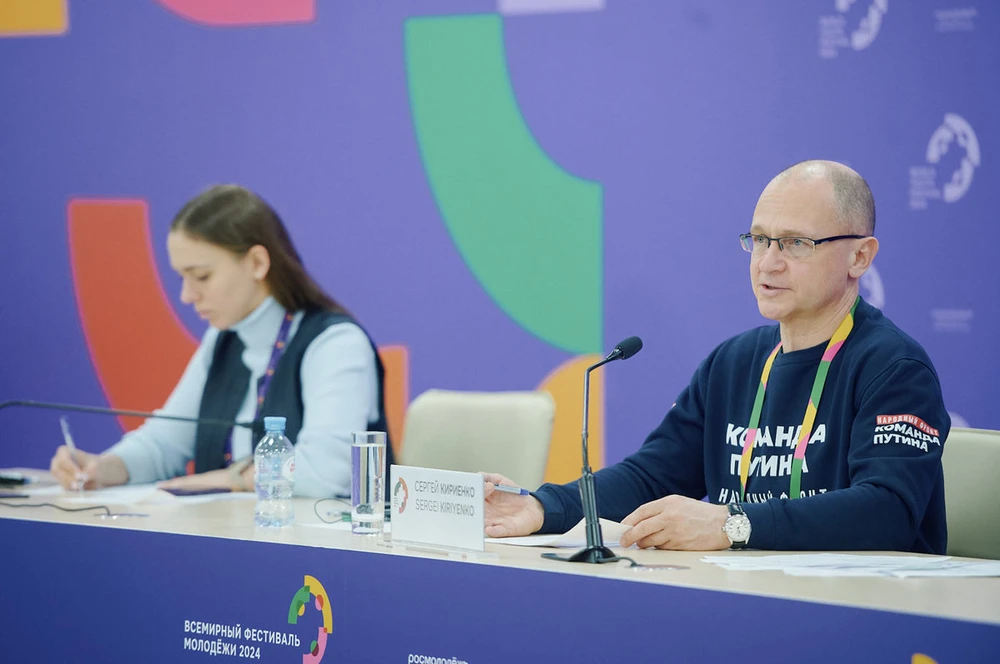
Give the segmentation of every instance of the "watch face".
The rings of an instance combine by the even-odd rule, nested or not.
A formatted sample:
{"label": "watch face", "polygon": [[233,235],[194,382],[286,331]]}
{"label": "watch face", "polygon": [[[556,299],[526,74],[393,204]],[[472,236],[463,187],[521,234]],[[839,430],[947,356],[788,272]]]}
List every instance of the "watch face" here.
{"label": "watch face", "polygon": [[751,528],[749,520],[746,515],[739,514],[731,516],[726,520],[724,529],[728,537],[732,542],[741,543],[747,542],[751,532]]}

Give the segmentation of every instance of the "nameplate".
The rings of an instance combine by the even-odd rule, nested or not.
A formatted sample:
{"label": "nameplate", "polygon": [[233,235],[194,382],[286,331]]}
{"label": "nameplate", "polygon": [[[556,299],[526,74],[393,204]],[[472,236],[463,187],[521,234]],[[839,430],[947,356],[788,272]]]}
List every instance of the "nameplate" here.
{"label": "nameplate", "polygon": [[472,473],[393,465],[390,470],[391,541],[405,542],[484,552],[484,510],[483,477],[478,473]]}

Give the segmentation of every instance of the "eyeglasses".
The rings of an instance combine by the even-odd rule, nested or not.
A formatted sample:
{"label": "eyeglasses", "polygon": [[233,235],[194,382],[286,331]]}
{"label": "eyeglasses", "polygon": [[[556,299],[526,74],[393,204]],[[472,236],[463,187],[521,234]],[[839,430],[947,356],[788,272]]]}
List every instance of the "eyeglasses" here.
{"label": "eyeglasses", "polygon": [[780,250],[785,252],[793,258],[806,258],[812,255],[818,245],[829,242],[846,239],[863,239],[870,236],[852,234],[834,236],[818,239],[814,239],[803,237],[789,237],[773,238],[765,235],[745,233],[740,235],[740,243],[744,250],[752,254],[761,255],[769,248],[772,242],[776,242]]}

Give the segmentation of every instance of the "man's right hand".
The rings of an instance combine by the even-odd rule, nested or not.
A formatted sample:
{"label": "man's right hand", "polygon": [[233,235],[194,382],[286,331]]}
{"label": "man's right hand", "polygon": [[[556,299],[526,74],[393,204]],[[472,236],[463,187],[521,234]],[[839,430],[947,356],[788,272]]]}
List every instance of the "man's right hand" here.
{"label": "man's right hand", "polygon": [[516,486],[515,482],[499,474],[491,473],[482,473],[484,480],[485,512],[485,535],[492,537],[508,537],[529,535],[541,529],[544,519],[544,511],[540,502],[534,496],[525,496],[499,491],[494,487],[498,484]]}

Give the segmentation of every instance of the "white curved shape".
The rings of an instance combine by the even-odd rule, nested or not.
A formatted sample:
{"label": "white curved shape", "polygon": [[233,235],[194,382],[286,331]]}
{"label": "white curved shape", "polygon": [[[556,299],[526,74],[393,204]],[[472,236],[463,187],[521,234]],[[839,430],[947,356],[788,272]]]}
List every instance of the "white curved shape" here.
{"label": "white curved shape", "polygon": [[497,0],[497,11],[502,15],[557,13],[592,11],[600,11],[604,9],[605,0]]}
{"label": "white curved shape", "polygon": [[875,0],[870,6],[867,14],[861,21],[859,27],[851,34],[851,44],[853,49],[858,51],[866,49],[874,40],[880,29],[883,15],[888,11],[888,0]]}
{"label": "white curved shape", "polygon": [[956,412],[952,411],[947,411],[951,419],[951,426],[954,427],[970,428],[970,424],[963,416]]}
{"label": "white curved shape", "polygon": [[861,278],[860,283],[860,288],[862,296],[869,304],[879,309],[884,308],[885,302],[885,291],[883,282],[876,268],[872,264]]}

